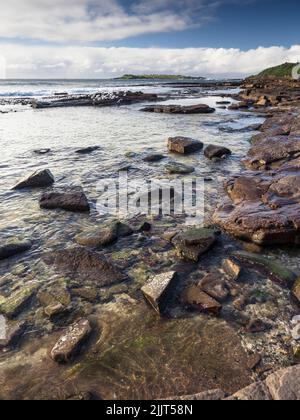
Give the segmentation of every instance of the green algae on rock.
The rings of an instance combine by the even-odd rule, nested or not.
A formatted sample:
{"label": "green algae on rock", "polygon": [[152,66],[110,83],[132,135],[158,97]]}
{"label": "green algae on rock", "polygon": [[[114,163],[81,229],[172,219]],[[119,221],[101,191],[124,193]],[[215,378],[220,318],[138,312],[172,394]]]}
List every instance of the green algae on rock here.
{"label": "green algae on rock", "polygon": [[176,249],[178,256],[183,259],[198,262],[201,255],[208,251],[215,243],[217,239],[217,235],[215,229],[203,228],[191,228],[173,237],[172,242]]}
{"label": "green algae on rock", "polygon": [[34,293],[37,288],[37,285],[33,285],[29,286],[25,286],[8,297],[0,306],[0,312],[10,318],[12,318],[18,315],[26,305],[27,303],[32,297]]}

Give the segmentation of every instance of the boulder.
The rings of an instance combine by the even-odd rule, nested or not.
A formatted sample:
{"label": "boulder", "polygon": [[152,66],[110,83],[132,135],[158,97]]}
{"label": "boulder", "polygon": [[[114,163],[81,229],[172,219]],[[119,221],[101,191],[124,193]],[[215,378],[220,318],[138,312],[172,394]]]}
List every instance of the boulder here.
{"label": "boulder", "polygon": [[15,240],[10,240],[6,241],[1,245],[0,246],[0,260],[2,260],[30,250],[32,246],[31,242],[27,240],[21,241]]}
{"label": "boulder", "polygon": [[40,202],[40,207],[43,209],[50,209],[48,210],[60,209],[73,212],[90,212],[90,206],[87,199],[86,195],[82,192],[50,192],[42,195]]}
{"label": "boulder", "polygon": [[168,139],[168,148],[170,152],[172,152],[180,154],[189,154],[197,152],[203,149],[203,143],[197,140],[191,138],[185,137],[172,137]]}
{"label": "boulder", "polygon": [[287,369],[280,370],[271,375],[267,378],[265,382],[268,388],[273,400],[278,401],[288,401],[293,400],[295,401],[300,400],[300,365],[294,366]]}
{"label": "boulder", "polygon": [[219,302],[218,302],[207,294],[201,290],[199,286],[194,285],[189,287],[184,291],[183,296],[183,301],[187,306],[205,313],[211,314],[217,316],[219,315],[222,308]]}
{"label": "boulder", "polygon": [[145,108],[144,108],[140,111],[154,113],[179,114],[207,114],[214,113],[215,109],[210,107],[207,105],[203,104],[199,104],[199,105],[188,106],[172,105],[159,105],[149,106]]}
{"label": "boulder", "polygon": [[204,153],[205,157],[209,158],[207,159],[223,158],[228,156],[232,153],[228,148],[220,146],[214,145],[210,145],[205,148]]}
{"label": "boulder", "polygon": [[190,260],[194,262],[198,262],[201,255],[208,251],[215,243],[217,239],[217,235],[215,230],[206,228],[192,228],[185,231],[174,236],[171,240],[176,249],[178,256],[182,259],[186,260]]}
{"label": "boulder", "polygon": [[17,190],[29,188],[39,188],[48,187],[54,184],[55,180],[53,175],[52,174],[49,170],[44,170],[40,171],[37,171],[28,177],[18,182],[16,186],[12,189]]}
{"label": "boulder", "polygon": [[90,230],[79,235],[77,235],[75,239],[78,244],[84,246],[88,246],[97,248],[104,247],[110,245],[115,242],[120,238],[129,236],[133,234],[133,230],[127,225],[123,223],[119,222],[114,222],[109,226],[104,227],[96,230]]}
{"label": "boulder", "polygon": [[191,166],[176,162],[172,163],[171,163],[165,166],[169,174],[178,174],[183,175],[193,173],[195,170],[196,169],[192,166]]}
{"label": "boulder", "polygon": [[72,359],[81,349],[81,347],[86,341],[89,337],[92,331],[92,327],[87,319],[81,319],[75,323],[68,328],[60,338],[53,348],[51,352],[51,357],[55,362],[60,363],[66,363]]}
{"label": "boulder", "polygon": [[168,272],[157,275],[152,278],[143,286],[141,290],[146,300],[154,309],[158,313],[162,315],[164,314],[167,308],[168,304],[170,300],[173,296],[178,282],[178,277],[176,272]]}

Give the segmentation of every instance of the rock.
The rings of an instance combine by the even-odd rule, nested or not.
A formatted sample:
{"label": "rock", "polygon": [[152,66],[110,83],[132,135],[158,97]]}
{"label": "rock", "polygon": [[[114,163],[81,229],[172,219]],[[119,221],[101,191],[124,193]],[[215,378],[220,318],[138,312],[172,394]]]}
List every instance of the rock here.
{"label": "rock", "polygon": [[166,156],[159,154],[149,154],[149,155],[144,157],[143,160],[145,162],[151,163],[158,162],[166,158],[164,157]]}
{"label": "rock", "polygon": [[96,301],[98,297],[98,293],[96,289],[94,288],[90,288],[87,287],[83,288],[77,288],[72,290],[73,294],[91,302],[92,302]]}
{"label": "rock", "polygon": [[7,324],[5,334],[5,338],[0,337],[0,350],[5,349],[10,349],[15,347],[24,333],[26,329],[26,322],[22,321],[9,323],[10,322],[6,321]]}
{"label": "rock", "polygon": [[291,322],[293,326],[294,325],[300,324],[300,315],[295,316],[293,317]]}
{"label": "rock", "polygon": [[203,143],[197,140],[185,137],[174,137],[168,139],[168,150],[171,152],[182,154],[189,154],[197,152],[203,149]]}
{"label": "rock", "polygon": [[247,109],[249,108],[250,104],[249,102],[243,101],[244,102],[235,103],[229,106],[228,109],[232,110]]}
{"label": "rock", "polygon": [[193,173],[195,170],[196,169],[192,166],[191,166],[176,162],[172,163],[171,163],[165,166],[166,170],[171,174],[178,174],[183,175]]}
{"label": "rock", "polygon": [[289,288],[293,286],[296,277],[295,273],[284,266],[281,261],[279,261],[273,258],[264,257],[263,255],[249,253],[245,251],[234,251],[234,256],[241,261],[252,267],[256,268],[261,271],[265,273],[274,281],[285,287]]}
{"label": "rock", "polygon": [[287,369],[280,370],[271,375],[267,378],[265,382],[274,401],[281,401],[300,400],[300,365],[297,366],[294,366]]}
{"label": "rock", "polygon": [[56,283],[50,286],[46,289],[40,290],[37,295],[37,298],[41,305],[45,307],[54,307],[60,305],[65,307],[69,306],[71,302],[71,298],[70,294],[67,289],[65,284],[63,282],[59,283]]}
{"label": "rock", "polygon": [[197,286],[194,285],[189,287],[184,291],[183,298],[184,303],[188,306],[201,312],[203,312],[217,316],[220,314],[222,307],[217,301],[204,292]]}
{"label": "rock", "polygon": [[38,155],[43,155],[47,154],[51,152],[51,149],[47,148],[48,149],[41,149],[35,150],[32,152]]}
{"label": "rock", "polygon": [[92,146],[90,147],[84,148],[76,150],[75,153],[78,154],[84,155],[92,153],[95,151],[99,150],[101,148],[98,146]]}
{"label": "rock", "polygon": [[90,212],[90,206],[87,199],[86,195],[82,192],[49,192],[51,193],[46,193],[41,197],[40,202],[40,207],[43,209],[50,209],[48,210],[60,209],[73,212]]}
{"label": "rock", "polygon": [[14,239],[10,240],[9,240],[0,246],[0,260],[2,260],[30,250],[32,246],[31,242],[27,240],[22,241],[12,240]]}
{"label": "rock", "polygon": [[206,157],[209,159],[221,158],[228,157],[232,152],[227,148],[215,145],[210,145],[205,148],[204,153],[205,157]]}
{"label": "rock", "polygon": [[216,104],[219,105],[230,105],[231,103],[231,101],[217,101]]}
{"label": "rock", "polygon": [[150,305],[154,308],[156,312],[162,315],[164,314],[167,308],[169,302],[175,292],[178,281],[178,277],[176,272],[168,272],[157,275],[152,278],[143,286],[141,290],[145,298]]}
{"label": "rock", "polygon": [[246,328],[247,332],[252,333],[259,333],[264,332],[271,329],[272,328],[270,324],[267,323],[260,319],[251,319],[249,323]]}
{"label": "rock", "polygon": [[70,326],[60,338],[56,344],[53,348],[51,352],[51,357],[55,362],[60,363],[66,363],[72,359],[80,351],[81,347],[86,341],[89,337],[92,331],[91,325],[87,319],[81,319]]}
{"label": "rock", "polygon": [[53,304],[46,307],[44,310],[45,315],[49,317],[50,319],[57,316],[62,314],[66,311],[66,307],[60,303],[59,302],[54,304]]}
{"label": "rock", "polygon": [[300,340],[300,324],[296,325],[293,329],[291,335],[292,333],[292,338],[297,341]]}
{"label": "rock", "polygon": [[6,299],[5,302],[0,305],[0,312],[9,318],[12,318],[18,315],[24,308],[28,302],[33,296],[37,286],[25,286],[19,290],[15,292]]}
{"label": "rock", "polygon": [[149,222],[145,222],[140,225],[140,226],[137,230],[137,232],[150,232],[152,230],[152,226]]}
{"label": "rock", "polygon": [[97,230],[91,230],[85,233],[76,236],[75,241],[80,245],[85,246],[96,247],[94,248],[104,247],[110,245],[115,242],[120,238],[129,236],[133,234],[133,230],[127,225],[123,223],[119,222],[113,222],[112,224],[106,227],[101,228]]}
{"label": "rock", "polygon": [[200,281],[198,285],[203,291],[216,300],[221,303],[225,302],[229,295],[229,291],[226,285],[226,282],[224,278],[221,273],[216,271],[207,275]]}
{"label": "rock", "polygon": [[257,382],[241,390],[232,396],[230,399],[234,400],[247,401],[268,401],[272,400],[271,394],[270,393],[265,383],[263,382]]}
{"label": "rock", "polygon": [[175,247],[178,255],[181,259],[190,260],[194,262],[198,262],[201,255],[208,251],[215,243],[217,239],[217,235],[213,229],[203,228],[191,228],[182,233],[177,234],[176,236],[171,239],[172,243]]}
{"label": "rock", "polygon": [[168,401],[219,401],[224,399],[225,398],[225,394],[222,390],[218,389],[214,390],[212,390],[192,395],[184,396],[178,396],[166,398],[163,400]]}
{"label": "rock", "polygon": [[[300,303],[300,277],[298,278],[297,278],[293,286],[292,293],[295,298],[296,298],[299,303]],[[300,318],[299,321],[300,323]]]}
{"label": "rock", "polygon": [[199,104],[199,105],[188,106],[172,105],[159,105],[149,106],[140,110],[143,112],[157,113],[176,114],[207,114],[214,113],[215,109],[210,107],[207,105],[203,104]]}
{"label": "rock", "polygon": [[259,366],[262,361],[262,358],[260,354],[256,353],[249,357],[248,365],[249,369],[254,370]]}
{"label": "rock", "polygon": [[55,180],[53,175],[52,174],[49,170],[44,170],[40,171],[37,171],[28,177],[20,181],[19,182],[13,189],[16,190],[24,189],[29,188],[39,188],[48,187],[54,184]]}
{"label": "rock", "polygon": [[71,277],[73,279],[78,279],[82,282],[90,282],[101,287],[109,286],[124,281],[126,278],[119,269],[97,253],[81,247],[73,247],[75,248],[70,248],[59,251],[53,255],[50,254],[43,256],[46,263],[55,267],[66,275]]}
{"label": "rock", "polygon": [[223,261],[223,268],[226,274],[231,277],[232,280],[237,281],[239,278],[242,272],[242,267],[232,258],[228,258]]}

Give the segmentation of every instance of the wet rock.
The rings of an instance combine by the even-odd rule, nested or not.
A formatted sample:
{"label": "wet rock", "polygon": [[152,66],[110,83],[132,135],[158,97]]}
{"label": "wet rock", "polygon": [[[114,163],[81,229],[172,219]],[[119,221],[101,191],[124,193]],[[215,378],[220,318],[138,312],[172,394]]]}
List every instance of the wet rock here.
{"label": "wet rock", "polygon": [[46,193],[41,197],[40,202],[40,207],[43,209],[50,209],[48,210],[61,209],[66,211],[77,212],[90,212],[90,206],[87,199],[86,195],[82,192],[49,192],[51,193]]}
{"label": "wet rock", "polygon": [[43,289],[38,292],[37,298],[41,305],[45,307],[51,307],[58,306],[59,304],[65,307],[69,306],[71,302],[71,297],[63,281],[59,283],[55,283],[47,288],[48,289]]}
{"label": "wet rock", "polygon": [[39,150],[35,150],[32,152],[38,155],[42,155],[49,154],[51,151],[51,149],[37,149]]}
{"label": "wet rock", "polygon": [[30,286],[24,286],[19,290],[15,292],[6,299],[5,302],[0,305],[0,312],[9,318],[12,318],[18,315],[24,308],[33,296],[35,291],[37,287],[35,284]]}
{"label": "wet rock", "polygon": [[58,302],[59,303],[52,304],[46,307],[44,310],[45,315],[49,317],[51,319],[57,316],[62,314],[66,311],[66,307],[60,303]]}
{"label": "wet rock", "polygon": [[293,328],[293,329],[291,333],[292,334],[292,338],[297,341],[300,340],[300,324],[299,324],[297,325]]}
{"label": "wet rock", "polygon": [[203,143],[197,140],[191,138],[185,137],[174,137],[168,139],[168,150],[171,152],[182,154],[191,154],[199,151],[203,149]]}
{"label": "wet rock", "polygon": [[21,241],[11,239],[1,245],[0,246],[0,260],[2,260],[30,250],[32,246],[31,242],[27,240]]}
{"label": "wet rock", "polygon": [[232,280],[237,281],[239,278],[242,272],[242,268],[239,263],[232,258],[228,258],[223,261],[223,268],[225,272]]}
{"label": "wet rock", "polygon": [[194,262],[198,262],[201,255],[208,251],[215,243],[217,239],[216,233],[213,229],[203,228],[191,228],[184,232],[178,234],[172,238],[172,243],[175,247],[178,255],[181,259],[190,260]]}
{"label": "wet rock", "polygon": [[207,105],[203,104],[199,104],[199,105],[188,106],[172,105],[159,105],[149,106],[145,108],[144,108],[140,111],[154,113],[179,114],[207,114],[214,113],[215,109],[210,107]]}
{"label": "wet rock", "polygon": [[92,152],[97,151],[101,148],[98,146],[92,146],[90,147],[82,148],[75,151],[76,154],[79,154],[84,155],[94,153]]}
{"label": "wet rock", "polygon": [[264,257],[263,255],[249,253],[245,251],[237,251],[233,253],[236,258],[250,266],[258,269],[269,275],[272,280],[278,283],[283,286],[288,288],[292,287],[296,278],[295,273],[284,266],[281,261],[279,261],[273,258]]}
{"label": "wet rock", "polygon": [[267,331],[271,329],[272,328],[270,324],[260,319],[251,319],[249,323],[246,328],[247,332],[252,333],[259,333]]}
{"label": "wet rock", "polygon": [[229,400],[252,401],[268,401],[272,400],[272,398],[267,386],[264,382],[257,382],[241,390],[232,396]]}
{"label": "wet rock", "polygon": [[149,154],[149,155],[144,157],[143,160],[144,162],[153,163],[158,162],[164,159],[165,157],[164,155],[160,154]]}
{"label": "wet rock", "polygon": [[137,230],[139,232],[150,232],[152,229],[152,225],[148,222],[144,222],[144,224],[143,222]]}
{"label": "wet rock", "polygon": [[192,395],[184,396],[177,396],[164,399],[164,400],[169,401],[219,401],[224,399],[225,398],[225,394],[222,390],[218,389],[214,390],[212,390]]}
{"label": "wet rock", "polygon": [[221,273],[217,271],[214,272],[207,275],[200,281],[198,285],[203,291],[216,300],[221,303],[225,302],[227,299],[229,295],[229,291],[226,285],[226,281]]}
{"label": "wet rock", "polygon": [[89,337],[92,331],[91,325],[87,319],[81,319],[69,327],[61,337],[53,348],[51,352],[51,357],[55,362],[60,363],[66,363],[72,359],[80,351],[81,347],[86,341]]}
{"label": "wet rock", "polygon": [[276,372],[268,377],[265,382],[274,401],[279,401],[300,400],[300,365],[284,369]]}
{"label": "wet rock", "polygon": [[229,106],[228,109],[233,110],[248,109],[250,105],[250,103],[245,101],[243,101],[241,102],[235,103]]}
{"label": "wet rock", "polygon": [[211,314],[217,316],[219,315],[222,308],[219,302],[218,302],[200,289],[200,287],[194,285],[189,287],[184,291],[183,296],[183,301],[187,306],[205,313]]}
{"label": "wet rock", "polygon": [[81,392],[81,393],[67,397],[67,401],[86,401],[99,400],[101,399],[93,395],[93,393],[89,392]]}
{"label": "wet rock", "polygon": [[217,101],[217,103],[216,101],[217,105],[230,105],[231,103],[231,101]]}
{"label": "wet rock", "polygon": [[18,182],[18,184],[12,189],[17,190],[29,188],[39,188],[48,187],[54,184],[55,180],[53,175],[52,174],[49,170],[44,170],[40,171],[37,171],[28,177]]}
{"label": "wet rock", "polygon": [[195,170],[196,169],[192,166],[191,166],[176,162],[177,163],[173,162],[175,163],[171,163],[165,166],[167,171],[171,174],[178,174],[183,175],[193,173]]}
{"label": "wet rock", "polygon": [[143,286],[141,290],[145,298],[150,305],[160,314],[164,314],[167,308],[168,304],[170,300],[173,296],[178,282],[178,276],[176,272],[168,272],[157,275],[152,278]]}
{"label": "wet rock", "polygon": [[249,369],[254,370],[259,366],[262,361],[262,356],[259,354],[258,353],[251,355],[249,358],[248,365]]}
{"label": "wet rock", "polygon": [[0,350],[5,349],[9,349],[13,348],[18,345],[19,341],[24,333],[26,329],[27,325],[26,322],[22,321],[14,322],[10,322],[6,321],[7,327],[6,325],[5,338],[0,338]]}
{"label": "wet rock", "polygon": [[115,242],[120,238],[129,236],[133,234],[133,231],[131,227],[123,223],[119,222],[113,222],[113,223],[105,227],[95,230],[91,230],[85,233],[76,236],[75,240],[79,245],[93,247],[97,248],[102,247],[108,246]]}
{"label": "wet rock", "polygon": [[210,145],[205,148],[204,152],[205,158],[206,156],[209,159],[221,158],[220,159],[227,157],[232,153],[228,148],[220,146],[214,145]]}
{"label": "wet rock", "polygon": [[94,288],[87,287],[83,288],[77,288],[72,291],[75,296],[77,296],[82,297],[82,298],[91,302],[95,302],[96,301],[98,297],[98,293],[96,289]]}
{"label": "wet rock", "polygon": [[300,278],[299,278],[295,281],[292,292],[294,297],[296,298],[299,303],[300,303]]}
{"label": "wet rock", "polygon": [[124,281],[126,278],[118,268],[97,253],[80,247],[75,247],[73,248],[65,249],[53,254],[44,255],[45,262],[50,265],[61,271],[66,275],[73,279],[78,279],[82,282],[92,282],[100,287],[109,286]]}

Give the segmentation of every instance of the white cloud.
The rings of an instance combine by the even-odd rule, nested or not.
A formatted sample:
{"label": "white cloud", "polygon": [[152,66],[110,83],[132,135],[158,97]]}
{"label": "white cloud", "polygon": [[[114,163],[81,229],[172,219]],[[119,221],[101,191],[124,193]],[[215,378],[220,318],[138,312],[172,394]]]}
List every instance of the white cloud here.
{"label": "white cloud", "polygon": [[214,76],[218,77],[227,76],[244,76],[256,73],[264,68],[282,63],[286,61],[296,62],[300,61],[300,44],[287,48],[274,46],[269,48],[260,47],[256,49],[245,51],[237,49],[192,48],[182,49],[168,49],[152,48],[146,49],[128,48],[73,47],[51,46],[23,46],[12,44],[0,44],[0,57],[3,63],[6,62],[6,77],[11,78],[102,78],[121,75],[125,73],[163,73]]}

